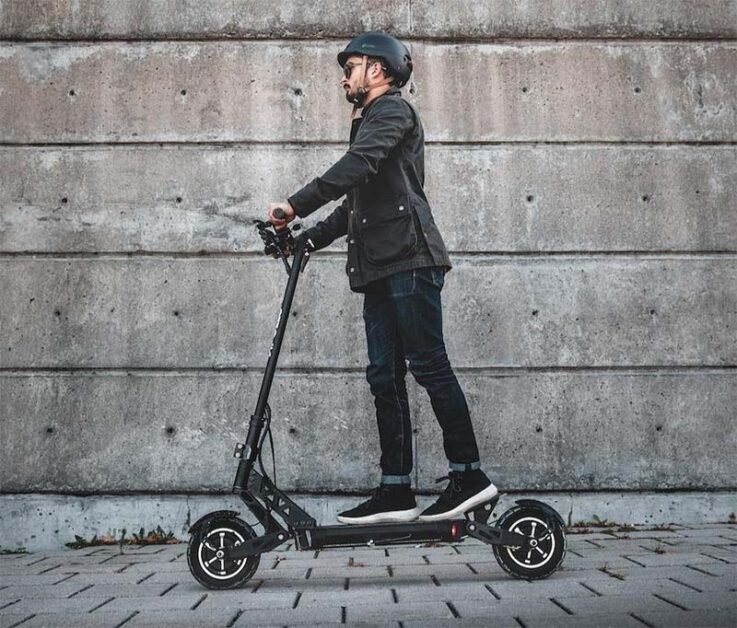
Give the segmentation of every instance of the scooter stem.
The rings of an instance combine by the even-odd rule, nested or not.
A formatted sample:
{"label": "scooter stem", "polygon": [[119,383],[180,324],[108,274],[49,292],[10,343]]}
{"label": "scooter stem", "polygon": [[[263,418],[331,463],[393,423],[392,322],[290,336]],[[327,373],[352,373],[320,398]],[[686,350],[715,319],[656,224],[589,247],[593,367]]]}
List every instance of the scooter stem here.
{"label": "scooter stem", "polygon": [[265,419],[265,412],[291,308],[297,284],[307,250],[304,246],[299,246],[295,252],[277,323],[276,330],[265,371],[255,411],[250,420],[245,446],[235,451],[240,460],[232,492],[240,492],[246,490],[250,473],[258,454],[258,446]]}

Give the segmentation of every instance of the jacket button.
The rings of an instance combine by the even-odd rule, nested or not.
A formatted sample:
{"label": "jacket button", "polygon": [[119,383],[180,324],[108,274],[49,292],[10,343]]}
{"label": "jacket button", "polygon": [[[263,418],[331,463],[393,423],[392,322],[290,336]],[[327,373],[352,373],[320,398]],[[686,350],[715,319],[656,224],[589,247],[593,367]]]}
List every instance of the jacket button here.
{"label": "jacket button", "polygon": [[355,268],[353,267],[351,267],[350,270],[351,273],[354,273],[355,272]]}
{"label": "jacket button", "polygon": [[350,239],[349,242],[349,244],[355,244],[355,240],[354,239]]}
{"label": "jacket button", "polygon": [[402,205],[400,205],[398,209],[400,210],[398,211],[402,211],[404,210],[404,206]]}
{"label": "jacket button", "polygon": [[362,220],[362,224],[363,223],[365,224],[367,221],[366,217],[365,219],[364,217]]}

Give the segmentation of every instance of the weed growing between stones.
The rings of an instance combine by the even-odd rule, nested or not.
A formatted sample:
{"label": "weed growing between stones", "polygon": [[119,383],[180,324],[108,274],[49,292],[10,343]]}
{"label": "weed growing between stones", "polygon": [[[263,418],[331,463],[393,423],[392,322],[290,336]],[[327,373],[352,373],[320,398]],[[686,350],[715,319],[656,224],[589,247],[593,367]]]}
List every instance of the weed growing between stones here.
{"label": "weed growing between stones", "polygon": [[66,543],[65,546],[71,549],[80,549],[89,547],[119,545],[121,553],[124,545],[157,545],[176,544],[184,542],[176,538],[172,531],[166,532],[159,526],[154,530],[146,532],[144,528],[141,528],[138,533],[133,533],[132,537],[127,537],[127,530],[123,528],[119,540],[110,534],[105,534],[98,537],[97,534],[88,540],[78,535],[74,535],[76,539],[72,542]]}

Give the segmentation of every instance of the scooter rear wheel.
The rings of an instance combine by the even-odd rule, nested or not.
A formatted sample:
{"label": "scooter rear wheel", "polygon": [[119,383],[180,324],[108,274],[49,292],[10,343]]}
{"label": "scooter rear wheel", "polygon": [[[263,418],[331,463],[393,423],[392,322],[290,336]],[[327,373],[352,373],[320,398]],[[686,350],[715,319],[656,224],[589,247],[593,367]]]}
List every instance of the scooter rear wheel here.
{"label": "scooter rear wheel", "polygon": [[226,518],[219,516],[209,521],[205,521],[190,537],[187,555],[188,565],[193,576],[199,583],[210,589],[231,589],[241,587],[249,581],[257,570],[260,560],[260,555],[250,556],[244,559],[228,560],[223,557],[223,550],[237,546],[257,536],[252,527],[238,518]]}
{"label": "scooter rear wheel", "polygon": [[547,514],[543,509],[532,506],[514,506],[503,514],[496,523],[497,526],[509,531],[521,534],[531,539],[528,547],[518,547],[494,545],[493,550],[496,560],[505,571],[515,578],[531,580],[547,578],[561,566],[566,550],[566,539],[564,531],[559,521]]}

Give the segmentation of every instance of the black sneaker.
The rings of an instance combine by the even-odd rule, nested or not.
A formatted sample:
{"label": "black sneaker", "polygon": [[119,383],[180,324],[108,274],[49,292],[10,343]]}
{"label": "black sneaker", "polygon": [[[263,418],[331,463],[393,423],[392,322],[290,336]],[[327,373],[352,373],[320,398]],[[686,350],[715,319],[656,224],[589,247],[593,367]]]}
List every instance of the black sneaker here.
{"label": "black sneaker", "polygon": [[406,485],[380,485],[372,494],[370,499],[354,508],[340,513],[337,517],[339,522],[349,524],[363,524],[387,522],[408,522],[416,519],[420,511],[416,504],[415,498],[411,487]]}
{"label": "black sneaker", "polygon": [[498,490],[481,470],[463,472],[450,471],[449,475],[437,481],[450,480],[444,492],[434,504],[422,512],[418,518],[422,521],[435,521],[455,518],[492,499],[498,494]]}

